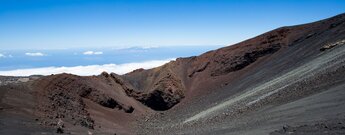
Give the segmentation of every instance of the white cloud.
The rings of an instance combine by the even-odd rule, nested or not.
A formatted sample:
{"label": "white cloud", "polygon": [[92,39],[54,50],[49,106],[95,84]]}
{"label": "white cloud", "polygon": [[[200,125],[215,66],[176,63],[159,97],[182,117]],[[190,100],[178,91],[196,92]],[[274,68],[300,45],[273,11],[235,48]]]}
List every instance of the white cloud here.
{"label": "white cloud", "polygon": [[104,53],[103,52],[94,52],[95,55],[99,55]]}
{"label": "white cloud", "polygon": [[6,56],[4,54],[0,53],[0,58],[5,58]]}
{"label": "white cloud", "polygon": [[100,55],[104,53],[100,51],[93,52],[95,51],[87,51],[82,54],[87,55]]}
{"label": "white cloud", "polygon": [[0,58],[12,58],[14,56],[10,55],[12,54],[6,55],[6,53],[0,53]]}
{"label": "white cloud", "polygon": [[25,55],[30,56],[44,56],[46,55],[40,52],[36,52],[32,53],[28,52],[29,53],[25,53]]}
{"label": "white cloud", "polygon": [[64,73],[70,73],[78,75],[86,76],[87,75],[97,75],[104,71],[109,72],[113,72],[119,74],[124,74],[132,71],[136,69],[141,68],[148,69],[160,66],[174,59],[169,59],[165,60],[157,60],[141,62],[136,63],[116,64],[93,65],[85,66],[65,67],[47,67],[39,68],[25,69],[21,69],[6,71],[0,71],[0,75],[11,76],[20,76],[39,75],[46,75]]}

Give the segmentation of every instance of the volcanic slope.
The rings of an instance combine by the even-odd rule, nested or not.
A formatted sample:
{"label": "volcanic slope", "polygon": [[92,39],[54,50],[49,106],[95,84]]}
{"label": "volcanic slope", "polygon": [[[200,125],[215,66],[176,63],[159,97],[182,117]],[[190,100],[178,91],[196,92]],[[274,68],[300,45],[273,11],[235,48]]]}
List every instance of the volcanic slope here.
{"label": "volcanic slope", "polygon": [[345,134],[345,32],[345,13],[331,18],[307,24],[279,28],[240,43],[204,53],[200,56],[177,59],[159,67],[147,70],[141,69],[122,75],[105,72],[97,76],[79,76],[68,74],[62,74],[46,76],[23,83],[11,83],[0,86],[0,126],[0,134],[23,134],[27,133],[38,134],[47,134],[54,133],[59,129],[68,134],[223,134],[316,134],[320,133],[339,134]]}
{"label": "volcanic slope", "polygon": [[[345,134],[344,120],[345,116],[345,76],[345,13],[331,18],[312,23],[287,27],[282,27],[237,44],[211,51],[196,57],[180,59],[165,65],[171,71],[177,74],[182,81],[185,89],[184,94],[185,98],[175,107],[162,114],[153,115],[147,120],[138,125],[144,127],[137,133],[154,134],[271,134],[321,134],[325,133],[332,134]],[[144,72],[153,72],[153,70],[141,71]],[[145,73],[137,75],[145,75],[150,73]]]}

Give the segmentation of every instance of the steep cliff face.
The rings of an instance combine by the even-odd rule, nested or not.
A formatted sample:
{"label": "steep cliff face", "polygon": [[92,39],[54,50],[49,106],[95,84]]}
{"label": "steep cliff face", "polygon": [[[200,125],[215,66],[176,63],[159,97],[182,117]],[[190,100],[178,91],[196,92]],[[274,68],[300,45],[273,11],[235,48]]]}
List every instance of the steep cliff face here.
{"label": "steep cliff face", "polygon": [[180,102],[184,98],[184,94],[185,88],[180,77],[170,70],[169,65],[168,64],[161,67],[149,70],[145,70],[134,72],[129,73],[123,76],[124,80],[126,80],[127,84],[134,84],[135,88],[129,92],[127,92],[128,96],[132,97],[154,110],[161,111],[167,110]]}
{"label": "steep cliff face", "polygon": [[167,110],[174,106],[175,105],[180,102],[184,96],[184,91],[181,80],[180,80],[175,76],[170,73],[167,73],[167,74],[155,82],[153,87],[150,93],[142,95],[142,97],[137,99],[138,100],[149,107],[155,110]]}

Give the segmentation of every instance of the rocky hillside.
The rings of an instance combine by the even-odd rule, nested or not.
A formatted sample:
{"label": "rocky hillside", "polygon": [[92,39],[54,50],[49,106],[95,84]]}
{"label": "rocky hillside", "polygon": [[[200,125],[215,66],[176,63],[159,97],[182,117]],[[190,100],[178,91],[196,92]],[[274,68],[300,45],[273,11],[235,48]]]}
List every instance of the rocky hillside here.
{"label": "rocky hillside", "polygon": [[[308,24],[279,28],[240,43],[205,53],[199,56],[186,58],[179,58],[175,61],[166,64],[160,67],[148,70],[140,70],[123,75],[122,77],[137,90],[141,92],[151,92],[155,90],[157,83],[162,81],[162,79],[171,80],[171,82],[175,82],[173,86],[179,86],[179,96],[175,99],[179,100],[184,97],[189,98],[204,94],[225,85],[229,85],[235,79],[239,79],[242,73],[253,68],[259,63],[266,61],[275,56],[293,49],[307,47],[302,45],[307,42],[314,42],[318,48],[312,51],[317,51],[322,48],[322,45],[337,42],[341,37],[344,32],[344,25],[345,15],[343,14],[324,20]],[[171,93],[168,89],[161,89],[161,91],[168,94]],[[307,55],[313,52],[302,52]],[[170,79],[166,78],[171,75]],[[164,98],[168,99],[168,97],[162,97]]]}
{"label": "rocky hillside", "polygon": [[[239,43],[212,51],[207,52],[199,56],[177,59],[159,67],[147,70],[141,69],[122,75],[104,72],[97,76],[89,76],[83,77],[70,74],[63,74],[44,76],[21,83],[9,83],[0,87],[1,107],[0,114],[1,134],[19,134],[27,132],[37,134],[54,132],[76,134],[178,134],[223,134],[227,133],[240,134],[278,134],[293,130],[310,130],[297,125],[281,129],[280,125],[286,123],[297,124],[293,122],[308,122],[319,118],[323,118],[324,123],[332,123],[327,116],[332,115],[331,111],[336,112],[339,117],[345,116],[345,108],[341,99],[334,101],[328,98],[334,96],[325,94],[319,101],[330,102],[322,105],[316,100],[317,94],[330,90],[337,92],[344,87],[345,29],[345,13],[331,18],[307,24],[279,28]],[[304,119],[301,106],[319,105],[310,112],[309,119]],[[330,104],[337,105],[338,109],[331,110]],[[320,111],[322,107],[329,107],[329,110]],[[308,127],[321,127],[308,123]],[[290,113],[285,113],[287,108],[292,109]],[[340,121],[344,120],[337,117],[331,117]],[[345,132],[340,127],[339,133]],[[277,120],[280,116],[282,120]]]}

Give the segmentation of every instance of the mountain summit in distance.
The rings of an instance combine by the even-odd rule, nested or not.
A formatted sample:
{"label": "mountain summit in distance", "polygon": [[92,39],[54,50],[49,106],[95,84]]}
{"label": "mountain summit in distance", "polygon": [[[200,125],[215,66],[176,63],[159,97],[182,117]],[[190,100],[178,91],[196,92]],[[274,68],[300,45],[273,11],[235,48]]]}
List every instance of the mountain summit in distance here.
{"label": "mountain summit in distance", "polygon": [[323,20],[306,24],[278,28],[242,42],[204,53],[198,56],[179,58],[161,66],[150,69],[138,69],[123,75],[104,72],[96,76],[79,76],[67,73],[44,76],[17,77],[1,76],[0,97],[0,134],[136,134],[259,134],[269,134],[273,135],[288,134],[345,134],[345,14],[342,14]]}

